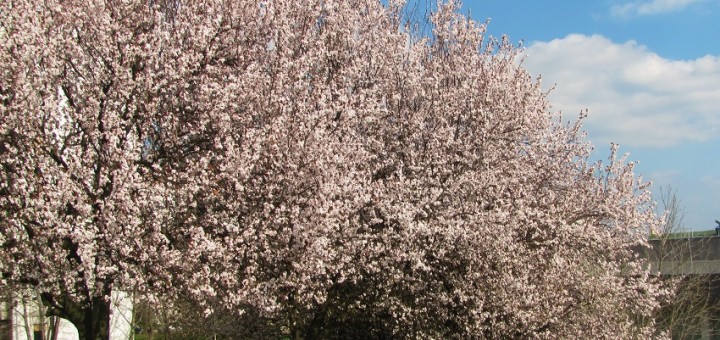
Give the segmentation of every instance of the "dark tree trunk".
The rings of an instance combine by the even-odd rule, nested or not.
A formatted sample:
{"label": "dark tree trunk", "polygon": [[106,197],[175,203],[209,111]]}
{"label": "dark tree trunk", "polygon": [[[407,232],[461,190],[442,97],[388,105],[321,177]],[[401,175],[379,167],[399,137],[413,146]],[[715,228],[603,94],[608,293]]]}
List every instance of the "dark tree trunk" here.
{"label": "dark tree trunk", "polygon": [[103,298],[95,297],[93,300],[92,305],[83,309],[84,319],[75,321],[71,320],[78,329],[79,337],[80,340],[109,340],[110,308],[110,303]]}
{"label": "dark tree trunk", "polygon": [[42,296],[43,303],[48,307],[47,316],[57,316],[65,319],[71,322],[77,329],[80,340],[109,340],[110,322],[110,302],[100,297],[93,297],[89,304],[83,305],[73,302],[68,299],[61,298],[62,303],[58,303],[58,298],[54,297],[44,292]]}

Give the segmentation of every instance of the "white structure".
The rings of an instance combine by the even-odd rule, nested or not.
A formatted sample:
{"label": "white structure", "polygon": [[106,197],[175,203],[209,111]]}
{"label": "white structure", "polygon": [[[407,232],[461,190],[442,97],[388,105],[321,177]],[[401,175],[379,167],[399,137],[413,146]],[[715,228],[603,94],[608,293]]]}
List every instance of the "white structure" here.
{"label": "white structure", "polygon": [[[38,300],[16,301],[10,306],[7,301],[0,302],[0,319],[9,320],[10,340],[35,340],[36,333],[40,331],[43,340],[78,340],[78,331],[72,323],[64,319],[58,318],[51,318],[44,316],[41,302]],[[133,306],[131,297],[127,293],[117,292],[112,295],[110,326],[110,340],[134,340],[132,321]],[[56,322],[57,335],[54,339],[50,332],[51,328],[50,322]],[[0,338],[4,338],[9,334],[0,334]]]}

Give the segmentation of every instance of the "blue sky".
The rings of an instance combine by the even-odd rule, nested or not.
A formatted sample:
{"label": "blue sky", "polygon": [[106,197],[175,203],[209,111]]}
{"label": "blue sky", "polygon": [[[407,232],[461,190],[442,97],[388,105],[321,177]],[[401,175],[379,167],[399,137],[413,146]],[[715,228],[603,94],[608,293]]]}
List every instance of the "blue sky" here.
{"label": "blue sky", "polygon": [[524,65],[533,75],[541,75],[545,88],[557,85],[550,98],[554,110],[563,110],[565,117],[575,117],[583,108],[590,111],[585,127],[596,149],[595,158],[605,159],[610,142],[620,143],[620,152],[629,153],[629,160],[638,160],[637,173],[654,182],[654,192],[669,185],[676,190],[684,207],[685,227],[698,230],[715,228],[714,219],[720,219],[720,58],[720,0],[595,0],[583,1],[529,0],[465,0],[462,9],[478,21],[491,20],[488,29],[489,34],[496,36],[507,34],[512,42],[523,41],[527,58]]}

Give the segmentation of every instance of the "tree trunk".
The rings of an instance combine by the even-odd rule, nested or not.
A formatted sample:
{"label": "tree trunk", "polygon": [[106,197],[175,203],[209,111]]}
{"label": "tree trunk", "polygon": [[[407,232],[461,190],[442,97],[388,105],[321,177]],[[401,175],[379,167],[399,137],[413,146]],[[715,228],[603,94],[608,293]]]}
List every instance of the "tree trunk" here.
{"label": "tree trunk", "polygon": [[80,320],[69,320],[77,327],[80,340],[109,340],[110,310],[110,303],[99,297],[94,297],[91,305],[83,309],[82,313],[84,317]]}
{"label": "tree trunk", "polygon": [[30,326],[28,311],[27,306],[27,300],[26,302],[24,298],[21,300],[22,306],[22,315],[24,324],[24,328],[26,333],[27,339],[33,339],[32,334]]}
{"label": "tree trunk", "polygon": [[64,298],[62,303],[57,303],[57,299],[49,294],[43,293],[42,295],[43,303],[48,306],[47,315],[60,317],[69,320],[77,329],[80,340],[109,340],[110,330],[110,302],[101,297],[93,297],[89,304],[79,304]]}
{"label": "tree trunk", "polygon": [[51,327],[50,336],[49,340],[58,340],[59,330],[58,330],[60,319],[59,317],[55,316],[51,318],[51,323],[50,321]]}

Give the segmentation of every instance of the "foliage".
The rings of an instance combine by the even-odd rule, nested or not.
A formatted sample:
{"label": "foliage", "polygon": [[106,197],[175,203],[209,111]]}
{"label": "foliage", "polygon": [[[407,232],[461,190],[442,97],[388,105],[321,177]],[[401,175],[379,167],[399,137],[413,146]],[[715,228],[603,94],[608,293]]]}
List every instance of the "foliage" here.
{"label": "foliage", "polygon": [[3,285],[32,285],[41,291],[51,314],[69,318],[88,339],[106,333],[107,301],[113,289],[136,291],[155,302],[158,296],[188,296],[209,312],[229,309],[265,331],[295,338],[328,337],[347,329],[369,337],[426,338],[585,338],[649,336],[653,322],[645,322],[657,306],[659,287],[631,251],[657,223],[644,182],[633,175],[633,164],[616,155],[615,145],[608,164],[592,163],[579,121],[564,123],[560,114],[552,114],[539,84],[517,63],[520,52],[506,41],[485,38],[485,27],[458,14],[456,2],[441,3],[430,19],[430,37],[414,36],[394,0],[387,7],[370,0],[324,1],[143,1],[15,0],[0,4],[3,37],[0,41],[0,158],[2,163],[0,261]]}
{"label": "foliage", "polygon": [[667,299],[662,301],[661,309],[657,312],[657,324],[659,329],[667,331],[674,339],[690,339],[719,333],[720,320],[720,296],[720,277],[708,270],[711,266],[701,264],[711,262],[715,256],[714,243],[716,231],[683,231],[684,211],[676,189],[669,187],[661,191],[661,202],[665,212],[665,217],[659,234],[653,238],[651,256],[652,265],[664,274],[664,278],[674,289]]}
{"label": "foliage", "polygon": [[667,280],[677,280],[676,289],[671,299],[663,303],[657,315],[658,328],[667,331],[674,339],[694,339],[709,335],[717,336],[720,332],[720,297],[718,293],[720,289],[720,279],[717,274],[698,274],[696,275],[687,275]]}

